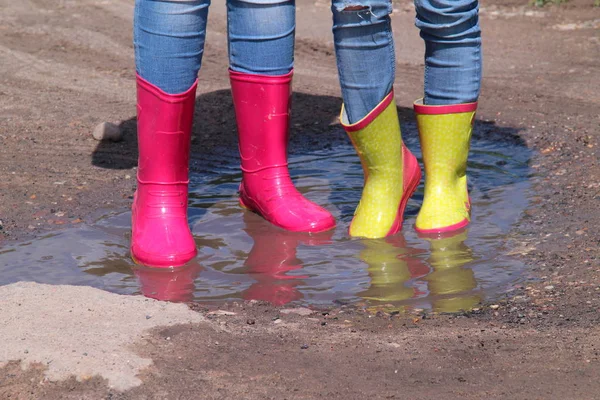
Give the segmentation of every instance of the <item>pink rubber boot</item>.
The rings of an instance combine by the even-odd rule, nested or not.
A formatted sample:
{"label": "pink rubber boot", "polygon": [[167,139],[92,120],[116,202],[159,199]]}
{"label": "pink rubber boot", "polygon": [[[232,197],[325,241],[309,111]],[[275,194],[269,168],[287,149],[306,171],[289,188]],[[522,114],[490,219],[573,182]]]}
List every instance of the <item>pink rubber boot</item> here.
{"label": "pink rubber boot", "polygon": [[185,92],[177,95],[169,95],[137,75],[138,117],[138,143],[139,153],[137,179],[138,185],[134,198],[132,210],[132,230],[131,251],[134,261],[143,265],[159,267],[173,267],[183,265],[197,255],[197,249],[187,222],[188,176],[191,131],[197,82]]}
{"label": "pink rubber boot", "polygon": [[287,147],[289,135],[289,119],[292,73],[280,76],[269,76],[241,73],[230,70],[231,87],[239,134],[239,147],[243,176],[239,191],[241,205],[259,214],[272,224],[290,231],[315,232],[325,231],[335,227],[335,220],[328,211],[303,197],[294,186],[290,178],[287,166]]}

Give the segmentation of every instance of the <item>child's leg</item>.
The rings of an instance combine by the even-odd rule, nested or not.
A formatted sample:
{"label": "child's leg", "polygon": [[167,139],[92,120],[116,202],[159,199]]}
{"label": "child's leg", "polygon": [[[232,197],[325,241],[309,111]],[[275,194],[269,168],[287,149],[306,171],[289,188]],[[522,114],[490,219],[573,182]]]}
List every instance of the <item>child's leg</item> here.
{"label": "child's leg", "polygon": [[476,102],[480,92],[482,63],[481,50],[481,33],[478,21],[478,0],[415,0],[417,14],[416,25],[419,29],[426,46],[425,58],[424,99],[424,105],[444,105]]}
{"label": "child's leg", "polygon": [[145,265],[161,267],[181,266],[195,257],[197,250],[187,222],[188,173],[191,131],[194,109],[197,76],[202,58],[209,0],[176,1],[136,0],[134,22],[134,41],[137,75],[138,145],[139,153],[137,177],[138,185],[132,208],[132,230],[131,251],[133,259]]}
{"label": "child's leg", "polygon": [[334,40],[340,84],[346,113],[350,124],[354,124],[363,118],[370,112],[391,92],[394,81],[396,60],[390,18],[392,10],[392,0],[358,0],[350,2],[346,0],[332,0]]}
{"label": "child's leg", "polygon": [[196,80],[201,64],[206,33],[206,25],[210,0],[171,0],[136,0],[134,15],[134,40],[136,71],[140,77],[169,94],[177,94],[188,90]]}
{"label": "child's leg", "polygon": [[240,204],[256,212],[275,225],[293,231],[315,232],[329,230],[335,226],[335,221],[329,212],[306,199],[296,190],[290,178],[287,167],[287,152],[295,28],[295,0],[228,0],[230,75],[239,136],[239,146],[243,176],[240,186]]}
{"label": "child's leg", "polygon": [[481,36],[478,20],[478,0],[415,0],[417,15],[416,24],[426,45],[425,60],[424,99],[414,102],[426,175],[424,201],[416,221],[416,227],[419,232],[439,234],[453,232],[466,226],[470,221],[470,200],[468,195],[466,170],[471,136],[481,79]]}
{"label": "child's leg", "polygon": [[295,0],[227,0],[228,14],[228,37],[230,66],[231,70],[242,73],[260,75],[279,76],[288,74],[292,70],[294,61],[295,11]]}
{"label": "child's leg", "polygon": [[393,91],[395,68],[394,46],[390,20],[392,0],[332,0],[334,38],[342,95],[344,103],[341,116],[342,124],[350,137],[362,162],[365,174],[365,184],[361,199],[350,227],[350,235],[377,238],[395,234],[401,229],[404,210],[408,199],[416,189],[420,179],[420,171],[416,158],[403,146]]}

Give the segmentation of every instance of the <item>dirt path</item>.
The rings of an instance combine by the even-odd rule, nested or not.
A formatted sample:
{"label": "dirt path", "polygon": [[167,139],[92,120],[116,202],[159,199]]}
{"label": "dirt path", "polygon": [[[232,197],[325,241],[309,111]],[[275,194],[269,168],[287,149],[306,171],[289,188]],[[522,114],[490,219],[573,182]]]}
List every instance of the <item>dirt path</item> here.
{"label": "dirt path", "polygon": [[[482,3],[485,50],[485,78],[478,115],[479,123],[506,128],[537,152],[532,164],[536,192],[531,205],[506,244],[507,251],[524,259],[538,280],[496,305],[463,315],[443,316],[370,315],[363,310],[344,308],[303,316],[259,304],[227,305],[235,315],[214,315],[201,308],[209,322],[153,330],[153,334],[136,345],[135,352],[155,363],[141,375],[142,385],[121,394],[100,378],[51,382],[43,378],[46,366],[22,371],[17,361],[0,369],[0,398],[114,398],[368,398],[432,398],[589,399],[600,398],[600,293],[599,232],[600,168],[598,164],[600,118],[600,8],[591,7],[592,0],[573,0],[563,7],[539,9],[519,6],[516,0]],[[66,225],[88,220],[104,209],[127,208],[133,192],[136,160],[135,101],[131,39],[132,1],[46,0],[0,1],[0,197],[1,243],[30,238]],[[293,128],[305,136],[294,136],[294,142],[315,147],[334,121],[340,104],[329,26],[330,18],[327,0],[298,1],[298,37]],[[228,90],[224,8],[216,2],[211,12],[207,47],[198,95],[200,99],[194,134],[193,153],[196,160],[217,145],[235,145],[233,115]],[[404,122],[414,117],[407,110],[422,90],[422,45],[414,27],[410,2],[399,2],[393,18],[398,50],[398,77],[395,90]],[[122,124],[126,140],[115,144],[98,144],[89,134],[102,120]]]}

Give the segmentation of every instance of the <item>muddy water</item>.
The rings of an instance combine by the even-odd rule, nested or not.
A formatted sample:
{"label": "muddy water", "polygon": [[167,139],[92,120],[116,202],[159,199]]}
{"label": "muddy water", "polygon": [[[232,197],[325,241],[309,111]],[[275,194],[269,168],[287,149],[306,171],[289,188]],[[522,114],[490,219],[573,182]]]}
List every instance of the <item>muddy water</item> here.
{"label": "muddy water", "polygon": [[[323,306],[364,301],[371,305],[399,308],[411,307],[445,311],[468,309],[502,294],[524,277],[524,264],[507,256],[507,235],[527,204],[529,151],[526,147],[489,140],[475,139],[469,166],[473,216],[470,229],[448,238],[440,239],[419,238],[412,227],[422,199],[422,185],[409,204],[402,234],[379,240],[350,239],[347,230],[362,187],[362,170],[352,147],[347,144],[331,146],[335,149],[291,155],[290,165],[296,185],[306,196],[329,209],[339,222],[335,231],[314,235],[290,233],[271,226],[256,215],[240,210],[235,193],[240,177],[235,154],[227,151],[197,161],[206,174],[192,176],[190,203],[190,221],[199,249],[199,257],[187,266],[176,270],[157,270],[135,267],[128,255],[130,216],[128,212],[105,216],[91,225],[66,230],[28,242],[0,249],[0,282],[4,284],[24,280],[56,284],[90,285],[122,294],[140,294],[173,301],[220,301],[236,299],[266,300],[278,305],[289,303]],[[408,139],[408,146],[418,154],[418,141]]]}

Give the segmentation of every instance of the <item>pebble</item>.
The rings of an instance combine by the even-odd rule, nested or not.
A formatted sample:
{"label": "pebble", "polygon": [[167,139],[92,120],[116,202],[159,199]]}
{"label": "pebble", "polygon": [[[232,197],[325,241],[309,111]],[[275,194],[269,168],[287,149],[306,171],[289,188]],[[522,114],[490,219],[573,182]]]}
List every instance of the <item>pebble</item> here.
{"label": "pebble", "polygon": [[545,286],[544,289],[547,290],[553,290],[554,288],[554,286],[552,285],[548,285],[550,286]]}
{"label": "pebble", "polygon": [[229,316],[233,316],[238,315],[234,312],[223,310],[215,310],[217,311],[212,311],[208,313],[208,315],[212,315]]}
{"label": "pebble", "polygon": [[499,307],[499,305],[495,304],[493,305],[491,305],[490,308],[494,310],[498,309]]}
{"label": "pebble", "polygon": [[304,350],[309,348],[309,345],[308,344],[304,344],[301,346],[301,350],[302,349]]}
{"label": "pebble", "polygon": [[119,126],[109,122],[102,122],[93,129],[92,135],[95,140],[102,141],[110,141],[117,142],[123,140],[123,133],[119,127]]}
{"label": "pebble", "polygon": [[297,314],[302,316],[306,316],[310,315],[314,313],[314,311],[310,310],[312,309],[301,307],[297,308],[283,309],[280,312],[283,314]]}

